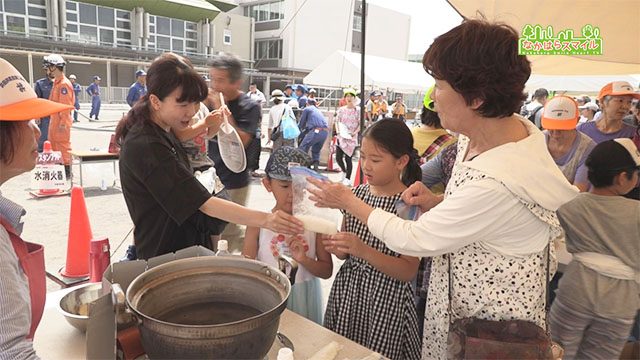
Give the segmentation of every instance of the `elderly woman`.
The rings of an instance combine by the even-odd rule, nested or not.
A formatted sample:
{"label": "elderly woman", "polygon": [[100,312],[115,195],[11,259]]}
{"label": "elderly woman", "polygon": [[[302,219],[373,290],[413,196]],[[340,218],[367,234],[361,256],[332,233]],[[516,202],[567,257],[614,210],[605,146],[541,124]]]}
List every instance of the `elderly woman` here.
{"label": "elderly woman", "polygon": [[[34,334],[43,313],[46,294],[43,246],[25,241],[20,238],[23,225],[21,218],[26,212],[21,206],[0,195],[0,274],[0,359],[37,359],[32,342]],[[0,184],[4,184],[8,180],[29,171],[35,167],[37,156],[37,142],[40,136],[40,131],[37,125],[31,120],[73,109],[73,107],[38,98],[30,85],[8,61],[0,58],[0,79],[4,79],[0,92]]]}
{"label": "elderly woman", "polygon": [[549,152],[557,165],[570,183],[574,184],[582,192],[589,190],[589,182],[587,176],[587,170],[585,163],[587,157],[596,144],[593,140],[583,133],[579,132],[575,129],[579,117],[578,106],[574,99],[566,96],[557,96],[550,100],[545,104],[544,111],[542,115],[542,126],[545,130],[544,132]]}
{"label": "elderly woman", "polygon": [[[313,181],[321,190],[313,192],[318,206],[341,208],[366,224],[373,235],[380,239],[391,249],[403,254],[417,256],[433,256],[424,329],[423,358],[447,358],[447,338],[450,322],[469,317],[493,320],[521,319],[545,328],[545,298],[548,246],[561,230],[554,210],[577,195],[577,189],[569,184],[548,153],[543,135],[530,121],[516,114],[524,97],[523,90],[531,71],[530,64],[526,57],[518,55],[518,33],[509,26],[477,20],[468,20],[437,38],[423,57],[424,69],[436,79],[436,88],[433,96],[443,127],[460,134],[456,163],[444,196],[435,196],[421,183],[414,184],[402,195],[406,203],[420,206],[425,213],[416,221],[405,221],[390,213],[370,207],[355,197],[350,190],[342,185]],[[325,243],[327,247],[339,250],[345,246],[336,238],[331,236]]]}
{"label": "elderly woman", "polygon": [[620,138],[633,138],[636,131],[636,128],[623,122],[623,118],[629,111],[632,105],[633,98],[640,99],[640,93],[634,91],[632,86],[627,81],[616,81],[606,84],[600,91],[598,96],[601,106],[602,115],[598,120],[582,123],[577,126],[577,130],[582,132],[593,139],[596,144],[609,140]]}

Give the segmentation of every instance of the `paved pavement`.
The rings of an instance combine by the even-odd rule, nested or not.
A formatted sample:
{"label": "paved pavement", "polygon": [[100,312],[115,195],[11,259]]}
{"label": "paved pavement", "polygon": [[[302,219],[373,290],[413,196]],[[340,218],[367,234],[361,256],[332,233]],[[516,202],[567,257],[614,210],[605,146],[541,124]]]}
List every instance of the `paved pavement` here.
{"label": "paved pavement", "polygon": [[[24,218],[25,224],[22,238],[43,244],[45,248],[45,263],[48,271],[56,272],[65,264],[69,224],[70,196],[53,197],[41,199],[32,198],[28,193],[30,182],[29,174],[23,174],[4,183],[1,190],[3,195],[25,207],[27,213]],[[92,164],[83,166],[83,178],[86,204],[94,237],[103,236],[109,237],[113,261],[122,258],[128,244],[132,242],[132,223],[118,183],[116,187],[103,191],[99,188],[102,178],[109,184],[113,181],[114,177],[112,164]],[[103,105],[100,115],[100,121],[88,121],[90,104],[81,104],[80,122],[73,125],[71,136],[73,150],[89,150],[93,148],[107,149],[110,137],[114,131],[118,121],[129,108],[125,105]],[[269,212],[274,204],[273,198],[262,186],[258,179],[252,180],[248,207]],[[326,302],[333,278],[323,282],[324,296]],[[47,278],[47,291],[55,291],[61,287]],[[260,159],[262,170],[270,154],[263,152]],[[339,174],[334,173],[329,175],[333,180],[339,180]],[[78,165],[73,165],[73,173],[78,176]],[[339,265],[335,262],[334,275]]]}

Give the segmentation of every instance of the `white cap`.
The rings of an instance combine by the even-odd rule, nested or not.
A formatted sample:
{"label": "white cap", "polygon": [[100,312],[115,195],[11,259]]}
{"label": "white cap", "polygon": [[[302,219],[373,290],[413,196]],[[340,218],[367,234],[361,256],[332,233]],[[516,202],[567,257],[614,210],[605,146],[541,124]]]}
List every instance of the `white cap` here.
{"label": "white cap", "polygon": [[37,98],[36,94],[31,86],[11,63],[4,59],[0,58],[0,121],[17,121],[30,120],[39,118],[64,111],[73,109],[73,106],[54,102],[47,99]]}
{"label": "white cap", "polygon": [[228,251],[228,241],[226,240],[218,240],[217,245],[218,252],[219,251]]}
{"label": "white cap", "polygon": [[624,147],[629,153],[637,166],[640,166],[640,152],[632,140],[628,138],[619,138],[613,140],[618,143]]}
{"label": "white cap", "polygon": [[561,95],[551,98],[545,105],[541,120],[542,127],[545,129],[554,130],[571,130],[575,129],[580,115],[579,114],[577,103],[573,98]]}
{"label": "white cap", "polygon": [[583,110],[584,109],[588,109],[593,111],[596,112],[599,110],[599,106],[594,102],[589,102],[581,106],[579,106],[579,109]]}
{"label": "white cap", "polygon": [[293,354],[293,350],[285,347],[286,348],[283,348],[279,349],[277,356],[277,360],[294,360]]}

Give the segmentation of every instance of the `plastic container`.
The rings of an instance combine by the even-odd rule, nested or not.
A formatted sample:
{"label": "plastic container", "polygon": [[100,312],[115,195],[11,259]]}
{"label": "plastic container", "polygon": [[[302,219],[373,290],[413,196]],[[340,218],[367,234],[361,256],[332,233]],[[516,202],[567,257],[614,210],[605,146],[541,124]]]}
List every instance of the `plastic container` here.
{"label": "plastic container", "polygon": [[293,351],[292,349],[286,347],[284,348],[279,349],[277,356],[277,360],[294,360]]}
{"label": "plastic container", "polygon": [[228,244],[227,240],[219,240],[217,243],[217,249],[218,249],[215,255],[218,256],[232,256],[232,255],[228,250]]}
{"label": "plastic container", "polygon": [[98,238],[90,240],[90,282],[98,282],[102,281],[103,274],[110,264],[110,247],[108,238],[104,237],[105,238]]}
{"label": "plastic container", "polygon": [[341,220],[341,213],[336,210],[316,207],[313,201],[309,199],[310,193],[307,188],[314,186],[307,181],[307,177],[315,178],[320,180],[329,181],[328,178],[308,168],[299,166],[292,166],[290,170],[293,186],[293,215],[297,218],[302,221],[306,230],[318,233],[332,235],[337,233]]}

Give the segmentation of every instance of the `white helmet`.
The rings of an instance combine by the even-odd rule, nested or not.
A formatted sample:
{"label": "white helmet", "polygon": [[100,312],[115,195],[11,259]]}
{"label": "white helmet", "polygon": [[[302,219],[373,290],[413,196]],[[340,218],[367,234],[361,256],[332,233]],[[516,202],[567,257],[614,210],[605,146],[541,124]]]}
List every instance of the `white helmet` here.
{"label": "white helmet", "polygon": [[57,54],[50,54],[52,55],[45,56],[43,62],[43,67],[55,66],[60,67],[64,67],[66,63],[62,56]]}

